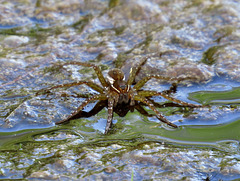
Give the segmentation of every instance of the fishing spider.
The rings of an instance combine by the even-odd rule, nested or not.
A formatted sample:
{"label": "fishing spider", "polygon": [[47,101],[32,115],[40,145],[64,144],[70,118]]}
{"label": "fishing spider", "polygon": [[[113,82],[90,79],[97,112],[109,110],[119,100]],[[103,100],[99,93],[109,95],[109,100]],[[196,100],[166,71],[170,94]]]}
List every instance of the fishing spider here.
{"label": "fishing spider", "polygon": [[140,89],[152,78],[165,80],[168,81],[176,81],[178,82],[184,80],[186,78],[175,78],[165,77],[158,75],[149,75],[145,77],[133,85],[137,73],[140,70],[142,65],[146,62],[148,58],[144,58],[135,66],[131,68],[129,78],[125,82],[125,76],[122,70],[117,68],[111,69],[108,73],[106,79],[104,77],[99,67],[93,64],[84,62],[71,62],[62,64],[61,66],[70,65],[74,65],[88,67],[92,67],[96,73],[99,80],[101,84],[101,86],[91,81],[81,81],[65,84],[58,85],[53,87],[47,90],[64,87],[70,87],[79,85],[84,84],[88,86],[99,93],[92,95],[88,98],[74,111],[65,119],[58,122],[55,124],[60,124],[75,118],[78,113],[81,112],[84,107],[91,102],[96,100],[103,101],[107,101],[108,112],[108,116],[105,131],[106,135],[110,129],[112,124],[113,114],[113,109],[117,109],[121,105],[128,106],[132,106],[139,105],[140,102],[146,105],[152,110],[154,111],[158,119],[172,127],[177,128],[178,126],[174,124],[169,121],[157,110],[152,101],[149,100],[150,97],[157,96],[161,96],[173,102],[180,104],[185,107],[191,107],[193,108],[198,107],[202,107],[202,105],[198,105],[187,103],[172,97],[167,94],[168,93]]}

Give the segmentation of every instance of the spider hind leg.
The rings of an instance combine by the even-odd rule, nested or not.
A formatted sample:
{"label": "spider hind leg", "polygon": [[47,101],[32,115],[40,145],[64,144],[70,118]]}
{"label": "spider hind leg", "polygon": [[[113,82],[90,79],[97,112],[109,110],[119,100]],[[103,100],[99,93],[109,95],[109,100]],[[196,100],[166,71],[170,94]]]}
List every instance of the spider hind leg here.
{"label": "spider hind leg", "polygon": [[160,96],[166,99],[179,104],[183,106],[194,108],[199,108],[204,107],[203,105],[199,105],[186,102],[180,100],[172,97],[163,92],[151,91],[139,91],[138,94],[139,96],[148,97],[156,96]]}
{"label": "spider hind leg", "polygon": [[178,126],[167,120],[154,106],[148,99],[142,96],[138,95],[134,97],[134,100],[139,101],[145,104],[156,113],[158,119],[163,122],[167,124],[172,127],[177,128],[178,128]]}

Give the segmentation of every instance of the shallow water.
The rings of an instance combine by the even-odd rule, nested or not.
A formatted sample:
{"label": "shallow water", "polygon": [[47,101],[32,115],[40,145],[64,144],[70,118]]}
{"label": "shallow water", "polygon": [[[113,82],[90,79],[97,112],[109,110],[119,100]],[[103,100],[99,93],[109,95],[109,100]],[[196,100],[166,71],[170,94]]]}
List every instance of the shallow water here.
{"label": "shallow water", "polygon": [[[33,0],[21,1],[8,1],[0,0],[0,72],[0,179],[65,180],[132,180],[201,180],[205,179],[216,180],[231,180],[240,178],[240,155],[239,148],[240,134],[239,130],[240,122],[240,85],[239,32],[240,4],[236,1],[168,1],[148,0],[120,1],[116,0],[104,1],[95,0],[85,1],[37,1]],[[164,107],[157,109],[170,121],[180,127],[176,129],[170,128],[153,116],[144,116],[135,110],[122,117],[114,114],[114,126],[109,135],[104,135],[107,116],[107,110],[103,109],[97,114],[87,118],[81,118],[62,125],[55,125],[55,122],[62,120],[80,105],[86,98],[75,98],[79,94],[96,93],[84,85],[67,89],[57,89],[45,94],[36,95],[37,91],[59,84],[90,79],[98,83],[97,76],[91,68],[69,66],[59,69],[58,64],[69,61],[87,61],[100,66],[104,75],[113,67],[122,68],[128,77],[130,68],[146,56],[150,57],[137,76],[137,81],[147,74],[158,74],[170,77],[188,76],[193,81],[185,81],[178,85],[176,93],[171,95],[181,100],[192,103],[210,105],[210,107],[194,109],[179,107]],[[143,88],[160,91],[169,89],[171,83],[152,79]],[[170,102],[160,97],[155,97],[153,100],[161,104]],[[83,111],[90,111],[96,103],[91,103]],[[146,112],[153,113],[149,108],[145,107]]]}

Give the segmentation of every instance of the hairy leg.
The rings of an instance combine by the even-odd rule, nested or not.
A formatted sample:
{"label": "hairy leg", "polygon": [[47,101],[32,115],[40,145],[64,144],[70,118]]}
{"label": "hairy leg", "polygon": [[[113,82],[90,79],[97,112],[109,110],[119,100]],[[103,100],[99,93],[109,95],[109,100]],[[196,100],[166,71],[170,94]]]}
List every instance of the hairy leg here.
{"label": "hairy leg", "polygon": [[[149,99],[152,97],[146,97],[148,100],[149,101],[156,107],[159,108],[174,107],[186,107],[182,105],[181,105],[177,103],[172,102],[161,104],[157,102],[153,101],[155,100]],[[146,106],[145,103],[144,105]]]}
{"label": "hairy leg", "polygon": [[93,95],[93,96],[87,99],[74,111],[65,119],[55,123],[58,124],[62,124],[60,123],[68,122],[70,120],[75,116],[88,104],[92,101],[99,100],[105,100],[108,98],[103,94],[96,94],[98,95]]}
{"label": "hairy leg", "polygon": [[141,66],[145,64],[149,57],[145,57],[147,58],[144,58],[136,65],[130,69],[130,73],[129,77],[127,81],[127,85],[132,85],[135,79],[137,73],[141,68]]}
{"label": "hairy leg", "polygon": [[76,86],[84,84],[88,86],[94,90],[100,93],[101,95],[104,91],[104,89],[95,83],[90,81],[79,81],[77,82],[76,82],[64,84],[57,85],[50,88],[44,89],[37,92],[37,93],[43,91],[49,91],[53,89],[60,88],[69,87]]}
{"label": "hairy leg", "polygon": [[177,128],[178,126],[174,124],[169,121],[162,115],[161,114],[148,99],[142,96],[138,95],[137,94],[134,98],[134,100],[139,101],[145,104],[156,113],[158,119],[172,127]]}
{"label": "hairy leg", "polygon": [[156,116],[154,114],[150,114],[139,104],[135,104],[135,109],[141,114],[147,117],[151,117]]}
{"label": "hairy leg", "polygon": [[171,93],[176,93],[177,89],[177,84],[176,83],[172,83],[171,87],[167,90],[161,91],[164,93],[168,95],[173,94]]}
{"label": "hairy leg", "polygon": [[105,134],[107,134],[112,124],[113,114],[114,99],[113,98],[109,98],[108,101],[108,117],[106,126],[105,130]]}
{"label": "hairy leg", "polygon": [[157,95],[164,97],[164,98],[169,100],[175,102],[184,106],[196,108],[205,107],[202,105],[198,105],[185,102],[169,96],[166,94],[162,92],[152,91],[140,91],[137,93],[141,96],[146,97],[159,96]]}
{"label": "hairy leg", "polygon": [[93,64],[85,62],[78,62],[72,61],[74,62],[70,62],[62,64],[61,66],[70,65],[75,65],[88,67],[92,67],[96,73],[98,77],[98,78],[101,83],[103,87],[107,87],[108,85],[108,84],[102,73],[100,68],[97,66]]}

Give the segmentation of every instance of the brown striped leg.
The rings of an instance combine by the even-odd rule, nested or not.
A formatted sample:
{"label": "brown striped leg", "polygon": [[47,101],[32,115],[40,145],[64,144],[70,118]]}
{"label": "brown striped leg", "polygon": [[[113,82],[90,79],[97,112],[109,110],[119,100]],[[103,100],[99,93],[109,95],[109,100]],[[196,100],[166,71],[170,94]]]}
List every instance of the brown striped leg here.
{"label": "brown striped leg", "polygon": [[127,81],[127,85],[132,85],[135,79],[137,73],[141,68],[142,65],[144,65],[149,57],[145,57],[147,58],[144,58],[135,66],[130,69],[130,73],[129,77]]}
{"label": "brown striped leg", "polygon": [[75,65],[88,67],[92,67],[96,73],[98,78],[101,83],[103,87],[107,87],[108,85],[108,84],[102,73],[100,68],[97,66],[93,64],[85,62],[78,62],[72,61],[74,62],[70,62],[62,64],[62,66],[67,65]]}
{"label": "brown striped leg", "polygon": [[178,126],[174,124],[169,121],[162,115],[161,114],[148,99],[139,95],[136,95],[134,98],[134,100],[142,102],[145,104],[156,113],[158,119],[172,127],[177,128]]}
{"label": "brown striped leg", "polygon": [[55,123],[56,124],[60,124],[68,121],[72,119],[71,118],[78,114],[84,107],[92,101],[99,100],[105,100],[108,98],[103,94],[97,94],[95,95],[94,95],[91,97],[87,99],[74,111],[65,119]]}
{"label": "brown striped leg", "polygon": [[167,90],[161,91],[164,93],[168,95],[173,94],[171,93],[176,93],[177,89],[177,84],[176,83],[172,83],[171,87]]}
{"label": "brown striped leg", "polygon": [[196,108],[205,107],[202,105],[198,105],[185,102],[169,96],[166,94],[162,92],[150,91],[140,91],[137,93],[141,96],[145,97],[158,96],[158,95],[163,97],[171,101],[175,102],[184,106]]}
{"label": "brown striped leg", "polygon": [[156,116],[154,114],[150,114],[139,104],[135,104],[135,109],[141,114],[147,117],[151,117]]}
{"label": "brown striped leg", "polygon": [[88,86],[94,90],[100,93],[103,93],[104,91],[104,89],[95,83],[90,81],[79,81],[77,82],[76,82],[64,84],[59,85],[55,86],[52,87],[47,89],[48,90],[50,90],[58,88],[69,87],[76,86],[84,84]]}
{"label": "brown striped leg", "polygon": [[106,126],[105,130],[105,134],[107,134],[112,124],[113,115],[113,111],[114,99],[113,98],[109,98],[108,101],[108,117]]}

